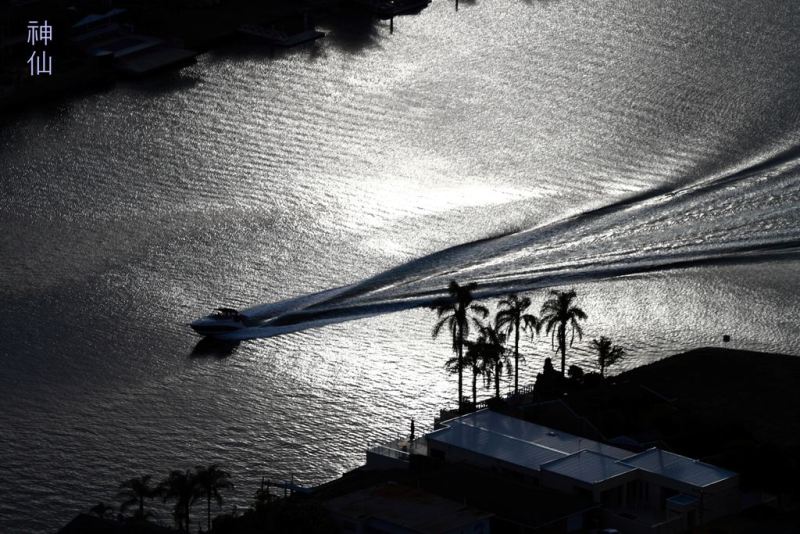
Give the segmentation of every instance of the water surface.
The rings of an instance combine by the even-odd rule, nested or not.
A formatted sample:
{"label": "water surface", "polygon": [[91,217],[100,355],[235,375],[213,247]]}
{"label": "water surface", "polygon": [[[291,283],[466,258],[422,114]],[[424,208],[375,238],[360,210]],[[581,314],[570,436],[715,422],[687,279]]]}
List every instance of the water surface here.
{"label": "water surface", "polygon": [[[282,54],[238,45],[201,56],[197,64],[163,79],[134,83],[2,120],[0,131],[0,295],[2,302],[0,377],[1,426],[0,532],[51,532],[97,500],[111,501],[121,479],[216,461],[231,470],[237,486],[228,503],[245,507],[263,476],[318,483],[360,464],[366,445],[407,431],[411,416],[423,431],[455,394],[455,381],[443,371],[449,343],[430,339],[431,312],[412,310],[246,343],[227,358],[191,355],[197,341],[185,323],[219,305],[245,306],[369,280],[352,302],[398,299],[443,287],[452,276],[496,285],[544,285],[541,277],[580,273],[554,282],[575,286],[587,313],[586,338],[609,335],[630,350],[619,370],[688,348],[719,343],[723,332],[733,335],[731,346],[800,354],[797,264],[798,173],[800,6],[780,1],[716,1],[616,2],[498,0],[454,5],[439,0],[418,16],[399,18],[392,36],[384,23],[347,26],[333,20],[322,43]],[[523,381],[530,381],[551,349],[546,339],[527,344]],[[569,361],[592,367],[587,339],[575,345]],[[639,274],[599,281],[608,266],[635,266]],[[428,254],[498,234],[504,237],[430,258]],[[620,209],[581,214],[635,197]],[[683,258],[680,270],[662,268]]]}

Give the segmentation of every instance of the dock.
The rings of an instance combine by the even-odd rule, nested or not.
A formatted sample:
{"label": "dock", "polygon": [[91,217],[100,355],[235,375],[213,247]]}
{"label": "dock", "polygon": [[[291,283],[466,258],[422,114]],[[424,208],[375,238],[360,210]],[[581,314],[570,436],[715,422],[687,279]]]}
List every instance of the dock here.
{"label": "dock", "polygon": [[315,40],[325,36],[325,33],[312,28],[298,32],[292,33],[272,27],[268,28],[257,24],[244,24],[238,27],[239,34],[251,37],[272,45],[286,47],[290,47]]}
{"label": "dock", "polygon": [[82,50],[87,55],[102,61],[108,61],[116,71],[129,75],[139,76],[152,72],[193,62],[197,55],[196,51],[183,48],[168,43],[162,39],[154,36],[135,33],[129,24],[124,23],[128,11],[117,8],[104,13],[88,15],[73,25],[71,40],[73,45]]}
{"label": "dock", "polygon": [[350,0],[350,4],[367,10],[372,14],[382,19],[389,19],[400,15],[416,13],[427,7],[432,0]]}

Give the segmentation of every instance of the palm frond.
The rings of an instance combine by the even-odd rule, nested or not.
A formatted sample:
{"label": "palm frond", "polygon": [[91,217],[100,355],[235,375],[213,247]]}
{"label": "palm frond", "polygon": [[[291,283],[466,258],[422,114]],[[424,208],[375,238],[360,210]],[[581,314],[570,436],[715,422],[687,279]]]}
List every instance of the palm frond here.
{"label": "palm frond", "polygon": [[482,322],[480,318],[475,317],[471,317],[472,322],[473,324],[480,333],[487,325]]}
{"label": "palm frond", "polygon": [[445,362],[444,367],[449,373],[453,374],[457,374],[459,371],[459,360],[457,356],[455,356],[450,358]]}
{"label": "palm frond", "polygon": [[485,319],[490,313],[487,307],[483,305],[479,304],[472,304],[468,307],[472,312],[480,316]]}
{"label": "palm frond", "polygon": [[576,306],[569,308],[569,315],[581,320],[586,320],[588,317],[586,313],[580,308]]}
{"label": "palm frond", "polygon": [[538,335],[541,329],[542,323],[538,318],[530,314],[526,314],[521,316],[522,329],[527,331],[531,331],[531,337],[533,337],[534,333]]}
{"label": "palm frond", "polygon": [[514,322],[515,317],[512,311],[507,309],[499,310],[495,316],[495,324],[497,328],[505,327]]}
{"label": "palm frond", "polygon": [[432,337],[437,338],[444,327],[449,321],[453,321],[455,317],[449,316],[441,319],[434,325],[432,332]]}

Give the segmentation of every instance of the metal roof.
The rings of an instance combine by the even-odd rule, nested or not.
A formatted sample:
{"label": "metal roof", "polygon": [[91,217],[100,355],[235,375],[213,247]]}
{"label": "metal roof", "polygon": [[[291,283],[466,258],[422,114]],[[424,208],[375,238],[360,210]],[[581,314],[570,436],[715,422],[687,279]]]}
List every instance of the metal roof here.
{"label": "metal roof", "polygon": [[444,443],[482,455],[535,470],[545,470],[558,473],[588,483],[596,483],[637,469],[661,475],[667,478],[697,487],[703,487],[736,476],[733,472],[689,458],[655,448],[634,455],[623,449],[488,410],[481,410],[443,422],[444,427],[426,436],[428,441]]}
{"label": "metal roof", "polygon": [[455,422],[448,427],[434,432],[426,436],[426,440],[444,443],[479,454],[538,471],[541,464],[567,456],[566,453],[520,439],[493,432],[488,430]]}
{"label": "metal roof", "polygon": [[635,471],[634,467],[628,466],[610,457],[588,450],[579,452],[563,458],[555,460],[541,466],[542,470],[556,473],[591,484],[602,482],[622,474]]}
{"label": "metal roof", "polygon": [[734,477],[736,473],[724,469],[673,453],[656,448],[652,448],[641,453],[625,458],[621,462],[627,465],[631,466],[697,487],[703,487]]}
{"label": "metal roof", "polygon": [[583,450],[590,450],[613,458],[620,459],[630,456],[630,451],[601,443],[565,432],[487,410],[483,410],[462,416],[451,421],[470,426],[481,428],[494,433],[511,437],[550,448],[567,454],[571,454]]}

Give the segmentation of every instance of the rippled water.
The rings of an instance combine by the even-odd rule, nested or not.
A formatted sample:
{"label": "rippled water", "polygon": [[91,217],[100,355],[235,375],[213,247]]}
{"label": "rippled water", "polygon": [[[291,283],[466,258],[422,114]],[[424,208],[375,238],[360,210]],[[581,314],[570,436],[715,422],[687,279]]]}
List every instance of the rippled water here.
{"label": "rippled water", "polygon": [[[392,36],[385,24],[330,22],[325,42],[281,54],[239,45],[207,54],[195,66],[158,80],[130,84],[0,121],[0,293],[2,297],[0,410],[0,532],[50,532],[96,501],[111,501],[121,479],[216,461],[230,469],[238,486],[229,502],[244,506],[264,476],[319,483],[361,463],[366,445],[405,431],[412,416],[423,429],[455,395],[455,382],[442,371],[449,344],[429,339],[431,312],[411,310],[245,343],[227,358],[191,354],[197,341],[185,324],[218,304],[245,306],[367,280],[347,303],[388,302],[442,287],[450,277],[481,280],[496,289],[573,283],[588,314],[587,338],[609,334],[632,353],[620,369],[733,335],[732,346],[800,354],[797,240],[800,159],[794,149],[800,130],[799,6],[778,0],[619,2],[497,0],[453,5],[439,0],[418,16],[399,18]],[[527,344],[523,380],[530,380],[550,350],[547,340]],[[587,341],[576,344],[570,360],[591,367]],[[497,235],[502,237],[426,257],[448,247]]]}

